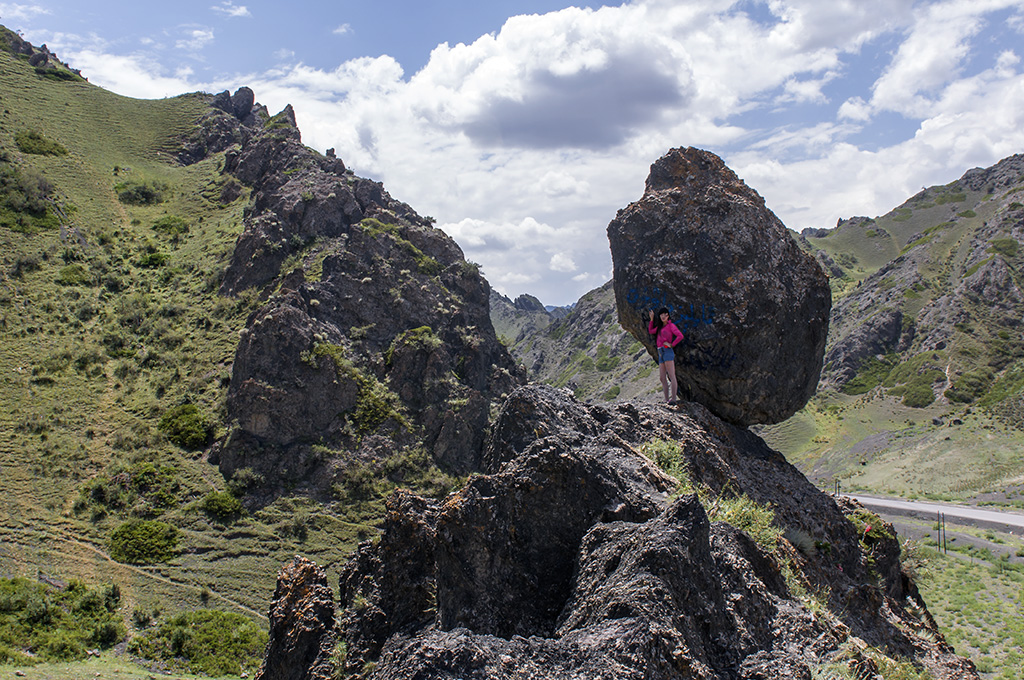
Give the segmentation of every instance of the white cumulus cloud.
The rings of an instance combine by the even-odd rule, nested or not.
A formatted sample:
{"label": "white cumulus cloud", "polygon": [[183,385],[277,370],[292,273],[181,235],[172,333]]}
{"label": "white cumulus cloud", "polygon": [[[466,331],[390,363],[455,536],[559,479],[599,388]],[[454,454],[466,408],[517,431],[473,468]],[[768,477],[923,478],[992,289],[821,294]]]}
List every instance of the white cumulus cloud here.
{"label": "white cumulus cloud", "polygon": [[[292,103],[305,142],[319,150],[333,147],[354,172],[383,182],[392,195],[435,219],[483,269],[494,288],[513,297],[527,291],[549,304],[567,304],[611,277],[606,228],[616,211],[641,197],[650,165],[670,148],[691,145],[717,152],[791,228],[832,226],[839,217],[884,213],[925,185],[950,182],[968,169],[1024,150],[1024,84],[1018,55],[1024,0],[763,0],[708,0],[693,4],[671,0],[633,0],[620,6],[511,17],[500,30],[463,43],[438,45],[415,74],[386,53],[320,68],[303,54],[281,54],[276,68],[256,73],[227,73],[203,80],[179,66],[162,66],[151,54],[127,54],[89,39],[50,43],[95,83],[133,97],[159,97],[195,90],[217,91],[248,84],[273,113]],[[212,30],[198,28],[184,41],[195,51],[213,40]]]}
{"label": "white cumulus cloud", "polygon": [[218,5],[215,5],[209,8],[215,12],[234,18],[243,17],[251,17],[252,15],[248,8],[243,5],[236,5],[229,0],[225,0]]}
{"label": "white cumulus cloud", "polygon": [[208,44],[214,40],[214,34],[212,30],[205,28],[195,28],[187,30],[184,37],[176,41],[175,45],[177,48],[195,51],[201,50]]}

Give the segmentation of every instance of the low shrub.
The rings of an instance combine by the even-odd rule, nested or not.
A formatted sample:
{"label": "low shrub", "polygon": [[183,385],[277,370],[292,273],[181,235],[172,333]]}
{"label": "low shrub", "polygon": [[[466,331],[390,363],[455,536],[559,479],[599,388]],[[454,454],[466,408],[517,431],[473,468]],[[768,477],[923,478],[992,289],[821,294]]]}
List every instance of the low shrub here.
{"label": "low shrub", "polygon": [[65,286],[88,286],[93,284],[94,280],[88,269],[81,264],[75,263],[63,267],[59,272],[56,281],[59,284]]}
{"label": "low shrub", "polygon": [[128,648],[131,653],[146,659],[158,662],[176,671],[215,677],[228,675],[239,676],[245,671],[251,672],[259,667],[268,638],[267,632],[240,613],[201,610],[177,615],[131,641]]}
{"label": "low shrub", "polygon": [[60,227],[60,221],[54,211],[52,198],[53,186],[43,175],[29,168],[20,168],[12,164],[0,153],[0,225],[13,231],[30,234],[39,230],[54,229]]}
{"label": "low shrub", "polygon": [[768,506],[759,504],[745,494],[734,497],[717,499],[708,512],[710,521],[720,521],[725,522],[747,533],[763,551],[770,553],[776,549],[779,539],[783,533],[782,529],[774,525],[774,511]]}
{"label": "low shrub", "polygon": [[246,493],[249,489],[259,487],[265,484],[265,476],[255,471],[250,467],[245,467],[236,469],[227,483],[228,491],[234,495],[240,496]]}
{"label": "low shrub", "polygon": [[687,466],[680,444],[676,441],[656,439],[647,442],[640,447],[641,452],[652,460],[662,470],[680,482],[679,492],[684,493],[693,490]]}
{"label": "low shrub", "polygon": [[168,186],[162,182],[152,181],[141,182],[133,180],[116,184],[114,188],[119,201],[131,205],[154,205],[163,202]]}
{"label": "low shrub", "polygon": [[935,398],[934,390],[930,384],[915,384],[907,386],[903,395],[903,403],[907,406],[914,408],[923,408],[928,406],[934,402]]}
{"label": "low shrub", "polygon": [[158,425],[158,429],[165,433],[170,441],[187,450],[193,450],[203,448],[210,440],[212,433],[212,426],[195,404],[186,403],[168,409],[162,417]]}
{"label": "low shrub", "polygon": [[167,215],[160,218],[154,222],[152,228],[155,232],[170,236],[175,237],[188,233],[190,228],[188,223],[181,217],[171,215]]}
{"label": "low shrub", "polygon": [[1019,249],[1019,244],[1015,239],[1009,238],[997,239],[992,241],[989,251],[999,254],[1007,258],[1015,258]]}
{"label": "low shrub", "polygon": [[200,504],[201,510],[211,518],[221,522],[227,522],[232,520],[240,515],[243,509],[240,501],[233,495],[225,491],[216,491],[208,494],[203,499]]}
{"label": "low shrub", "polygon": [[21,578],[8,579],[0,577],[0,663],[13,663],[24,664],[81,660],[86,657],[86,648],[108,649],[125,638],[126,631],[117,610],[120,603],[120,589],[115,585],[89,587],[78,581],[72,581],[67,587],[60,589]]}
{"label": "low shrub", "polygon": [[15,134],[15,143],[20,151],[27,154],[40,155],[54,155],[52,156],[65,155],[68,153],[67,149],[57,142],[46,137],[36,130],[21,130]]}
{"label": "low shrub", "polygon": [[109,540],[110,554],[113,559],[119,562],[131,564],[151,564],[168,560],[174,555],[179,537],[178,529],[162,521],[134,519],[121,524],[111,535]]}
{"label": "low shrub", "polygon": [[603,401],[611,401],[615,399],[619,396],[621,390],[620,386],[616,385],[607,390],[602,396]]}
{"label": "low shrub", "polygon": [[864,394],[883,383],[894,366],[898,364],[898,357],[894,355],[889,355],[881,359],[874,357],[869,357],[858,366],[857,374],[839,389],[845,394],[852,395]]}
{"label": "low shrub", "polygon": [[170,256],[165,253],[159,252],[146,252],[141,255],[138,261],[138,266],[145,268],[157,268],[161,267],[168,262]]}

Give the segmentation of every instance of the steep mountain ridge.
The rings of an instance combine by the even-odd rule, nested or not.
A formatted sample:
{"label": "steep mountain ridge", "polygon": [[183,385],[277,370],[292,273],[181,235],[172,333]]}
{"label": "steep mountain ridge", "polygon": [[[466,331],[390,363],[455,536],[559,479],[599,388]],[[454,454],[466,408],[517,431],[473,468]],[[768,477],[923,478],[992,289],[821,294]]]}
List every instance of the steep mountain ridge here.
{"label": "steep mountain ridge", "polygon": [[[509,343],[511,353],[536,381],[570,389],[578,398],[602,401],[632,398],[660,390],[656,380],[647,380],[656,366],[642,345],[622,330],[614,312],[614,294],[611,282],[583,296],[570,311],[558,319],[547,313],[541,318],[537,312],[524,313],[492,297],[491,315],[497,329],[526,326]],[[518,326],[508,320],[525,318],[532,320]]]}
{"label": "steep mountain ridge", "polygon": [[332,676],[382,678],[701,678],[804,678],[824,674],[928,673],[932,678],[978,678],[972,663],[951,653],[899,559],[900,548],[891,527],[852,502],[824,494],[755,435],[722,421],[696,402],[675,408],[632,402],[587,406],[554,387],[531,385],[516,390],[503,406],[484,453],[488,469],[439,503],[399,491],[391,497],[381,539],[364,543],[341,572],[338,601],[324,588],[325,573],[313,563],[298,557],[281,571],[267,656],[257,678],[325,679]]}
{"label": "steep mountain ridge", "polygon": [[[262,620],[278,564],[299,551],[330,564],[376,530],[386,492],[399,483],[427,494],[442,494],[477,465],[474,456],[498,401],[521,377],[495,337],[487,315],[488,286],[451,239],[371,180],[358,177],[330,152],[325,155],[303,146],[290,107],[273,116],[247,90],[145,101],[119,97],[75,77],[54,78],[30,63],[31,55],[21,48],[0,51],[0,224],[0,334],[3,487],[1,574],[117,582],[126,619],[135,612],[141,621],[199,607],[233,610]],[[127,565],[114,560],[116,537],[155,528],[172,543]]]}

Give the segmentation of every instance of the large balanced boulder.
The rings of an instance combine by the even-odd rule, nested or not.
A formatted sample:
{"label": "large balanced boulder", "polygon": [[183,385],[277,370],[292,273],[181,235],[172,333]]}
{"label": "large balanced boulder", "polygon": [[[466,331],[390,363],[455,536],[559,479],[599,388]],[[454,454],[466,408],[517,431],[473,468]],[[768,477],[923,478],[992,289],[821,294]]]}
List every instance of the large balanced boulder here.
{"label": "large balanced boulder", "polygon": [[686,337],[675,353],[681,396],[701,403],[721,418],[739,425],[780,422],[799,410],[814,393],[822,366],[832,298],[826,277],[814,258],[802,251],[781,221],[765,205],[764,199],[742,181],[715,154],[692,148],[672,150],[652,165],[643,198],[620,211],[607,227],[613,262],[614,289],[620,324],[656,356],[655,344],[648,332],[649,311],[665,307]]}

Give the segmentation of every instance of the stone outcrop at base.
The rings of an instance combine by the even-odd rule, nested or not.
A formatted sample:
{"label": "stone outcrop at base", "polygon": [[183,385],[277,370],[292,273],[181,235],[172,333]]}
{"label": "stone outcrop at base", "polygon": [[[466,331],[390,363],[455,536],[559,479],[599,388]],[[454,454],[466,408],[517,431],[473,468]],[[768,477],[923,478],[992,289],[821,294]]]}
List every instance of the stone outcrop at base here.
{"label": "stone outcrop at base", "polygon": [[[338,632],[346,654],[337,671],[342,677],[446,679],[693,678],[707,679],[808,678],[833,664],[868,670],[885,654],[888,660],[927,669],[936,679],[978,678],[971,663],[956,656],[943,640],[911,580],[900,568],[898,543],[890,527],[855,503],[825,495],[754,434],[724,422],[696,403],[674,409],[629,401],[605,407],[580,403],[563,391],[531,385],[515,391],[504,405],[484,454],[492,473],[471,477],[463,488],[439,502],[398,491],[390,499],[380,541],[363,543],[340,574]],[[770,516],[776,532],[758,530],[750,515]],[[661,470],[651,458],[659,458],[675,477]]]}

